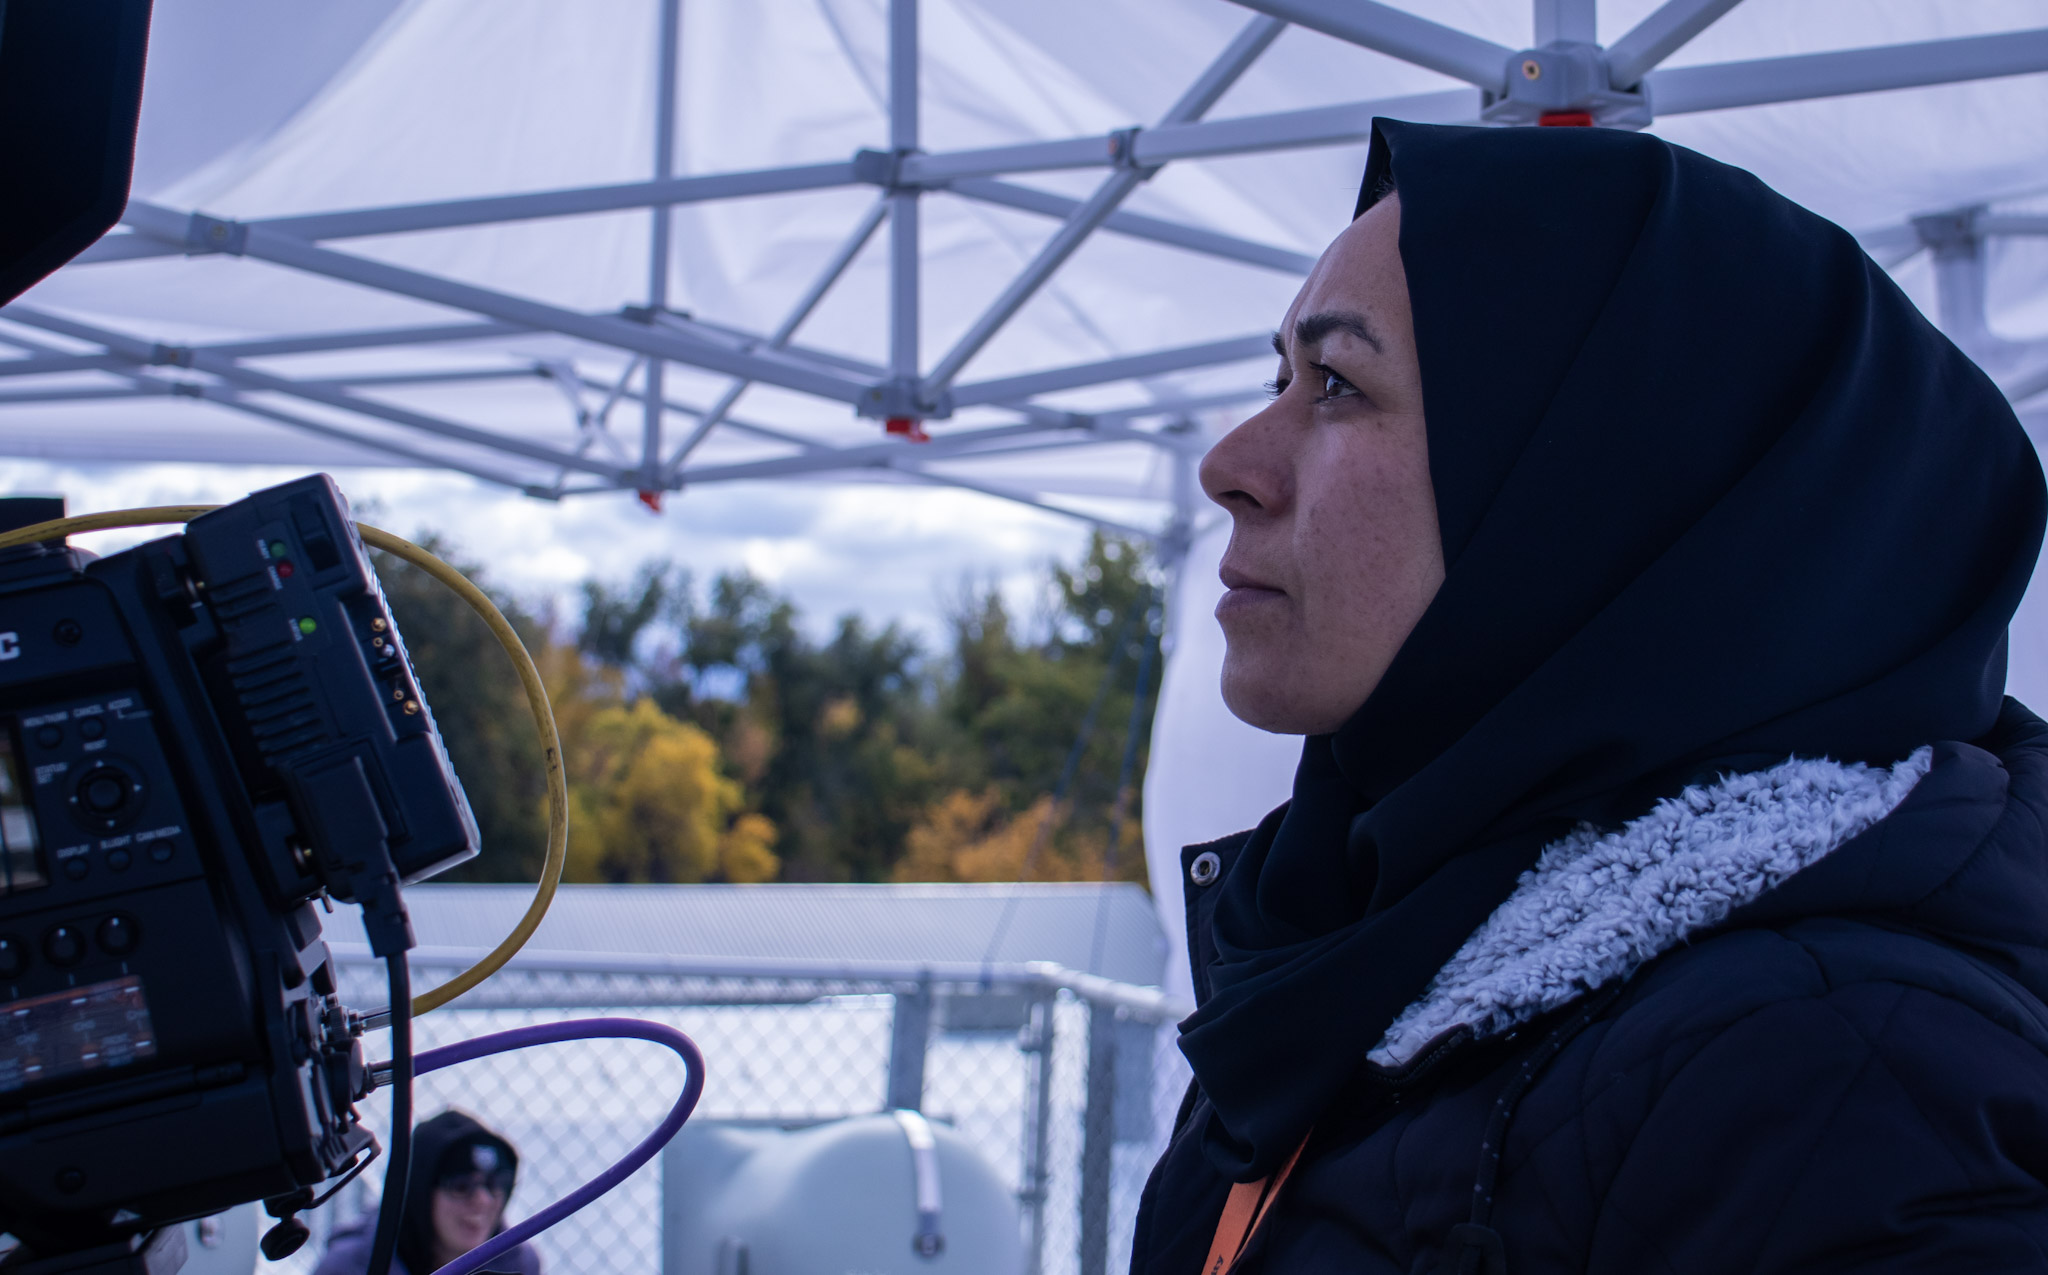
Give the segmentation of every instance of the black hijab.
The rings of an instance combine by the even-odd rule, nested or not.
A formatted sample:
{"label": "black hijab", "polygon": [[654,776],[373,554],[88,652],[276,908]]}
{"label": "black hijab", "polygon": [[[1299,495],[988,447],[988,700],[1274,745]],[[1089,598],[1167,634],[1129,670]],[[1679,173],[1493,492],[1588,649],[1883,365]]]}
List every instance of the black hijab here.
{"label": "black hijab", "polygon": [[1441,127],[1377,121],[1358,212],[1393,182],[1423,381],[1430,463],[1448,576],[1373,694],[1335,735],[1307,738],[1291,803],[1262,824],[1217,889],[1210,999],[1183,1025],[1182,1047],[1215,1111],[1203,1136],[1211,1164],[1239,1181],[1272,1172],[1351,1078],[1390,1022],[1511,890],[1543,845],[1582,820],[1617,825],[1697,777],[1801,755],[1889,763],[1931,740],[1976,738],[1991,728],[2003,695],[2006,625],[2027,584],[2043,530],[2043,480],[2034,452],[1998,388],[1924,318],[1846,232],[1782,198],[1750,175],[1649,135],[1601,129]]}

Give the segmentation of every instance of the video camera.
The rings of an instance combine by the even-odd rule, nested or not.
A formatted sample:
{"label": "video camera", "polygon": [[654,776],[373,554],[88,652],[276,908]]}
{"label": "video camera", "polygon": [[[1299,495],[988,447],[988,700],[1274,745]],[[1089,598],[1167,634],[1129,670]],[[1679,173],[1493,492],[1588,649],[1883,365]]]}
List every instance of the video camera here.
{"label": "video camera", "polygon": [[[273,487],[193,520],[184,531],[98,560],[56,539],[0,551],[0,1228],[24,1244],[0,1271],[124,1272],[176,1267],[170,1253],[151,1263],[145,1237],[171,1223],[264,1197],[281,1216],[311,1203],[310,1189],[365,1157],[372,1141],[351,1105],[370,1091],[355,1020],[338,1001],[315,898],[361,903],[374,951],[396,957],[413,944],[398,888],[477,853],[477,828],[341,495],[324,475]],[[64,516],[61,500],[0,500],[0,531]]]}
{"label": "video camera", "polygon": [[[318,474],[213,510],[132,510],[86,520],[99,527],[185,520],[186,530],[98,560],[55,537],[0,548],[0,1275],[173,1275],[185,1262],[180,1222],[261,1198],[278,1219],[261,1246],[274,1259],[294,1250],[309,1233],[295,1215],[325,1202],[379,1153],[353,1107],[379,1083],[391,1086],[392,1134],[370,1268],[381,1275],[394,1250],[410,1160],[413,1075],[497,1053],[568,1039],[639,1039],[668,1046],[686,1062],[688,1080],[662,1124],[609,1170],[461,1257],[447,1269],[471,1273],[623,1181],[682,1128],[704,1088],[703,1058],[686,1035],[661,1024],[602,1018],[496,1032],[413,1057],[409,1015],[456,997],[510,959],[544,915],[567,854],[567,790],[544,684],[516,634],[479,590],[416,545],[354,524],[333,482]],[[364,550],[364,536],[450,584],[490,623],[523,681],[543,748],[551,816],[547,859],[532,907],[506,940],[469,970],[414,1001],[405,953],[414,943],[398,888],[477,853],[477,829]],[[151,0],[0,0],[0,303],[8,302],[107,232],[127,202]],[[314,900],[358,903],[373,953],[385,958],[392,1004],[366,1018],[340,1004]],[[63,517],[61,499],[0,499],[0,536]],[[370,1026],[389,1026],[390,1061],[367,1068],[357,1038]]]}
{"label": "video camera", "polygon": [[[318,476],[259,493],[193,520],[184,532],[97,560],[54,539],[0,550],[0,1233],[0,1270],[13,1275],[166,1275],[183,1264],[181,1221],[261,1198],[282,1221],[265,1251],[285,1252],[306,1234],[292,1215],[315,1204],[313,1186],[365,1167],[376,1148],[352,1106],[372,1088],[357,1039],[364,1022],[339,1004],[314,898],[359,902],[370,937],[401,991],[411,935],[397,887],[476,853],[477,832],[354,526],[333,483]],[[128,198],[151,0],[0,0],[0,303],[10,300],[104,234]],[[393,1006],[394,1116],[410,1112],[407,1005]],[[62,500],[0,501],[0,532],[62,517]],[[410,1128],[398,1129],[390,1161],[402,1187]]]}

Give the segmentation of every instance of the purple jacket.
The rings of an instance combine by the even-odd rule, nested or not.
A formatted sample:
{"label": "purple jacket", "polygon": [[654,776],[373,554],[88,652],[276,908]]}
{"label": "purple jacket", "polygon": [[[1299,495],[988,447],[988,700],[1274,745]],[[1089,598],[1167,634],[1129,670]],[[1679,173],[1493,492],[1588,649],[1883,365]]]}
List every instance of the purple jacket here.
{"label": "purple jacket", "polygon": [[[313,1275],[366,1275],[374,1234],[375,1214],[370,1213],[334,1233]],[[538,1254],[530,1244],[522,1243],[494,1260],[487,1269],[505,1275],[541,1275],[541,1264]],[[415,1275],[407,1269],[402,1260],[394,1256],[388,1275]],[[431,1275],[428,1271],[417,1275]]]}

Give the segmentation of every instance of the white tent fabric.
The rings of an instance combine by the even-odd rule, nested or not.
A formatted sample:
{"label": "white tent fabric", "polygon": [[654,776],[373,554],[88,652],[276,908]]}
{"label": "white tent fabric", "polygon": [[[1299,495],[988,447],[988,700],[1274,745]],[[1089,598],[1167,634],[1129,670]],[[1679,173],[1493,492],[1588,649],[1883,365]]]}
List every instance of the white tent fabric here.
{"label": "white tent fabric", "polygon": [[[653,145],[653,2],[409,0],[308,105],[262,139],[150,194],[158,203],[244,219],[645,178]],[[1216,0],[1166,4],[925,0],[922,27],[925,149],[934,151],[1091,134],[1153,119],[1244,21],[1244,11]],[[1860,231],[1969,201],[2031,209],[2048,186],[2044,132],[2025,125],[2048,109],[2048,77],[2036,76],[1671,118],[1656,130],[1754,170],[1794,197]],[[697,1],[684,6],[677,171],[705,173],[840,159],[883,142],[884,6],[877,0]],[[1294,286],[1288,274],[1099,233],[971,366],[978,377],[1242,335],[1272,321]],[[171,259],[75,266],[35,291],[28,302],[165,343],[455,319],[442,308],[249,260]],[[838,189],[679,208],[670,301],[697,315],[756,332],[772,329],[874,197],[863,189]],[[352,241],[359,254],[588,311],[633,303],[646,293],[648,216],[639,210]],[[378,463],[386,458],[196,402],[150,400],[9,405],[0,411],[0,448],[22,455]],[[1348,209],[1363,148],[1349,145],[1172,164],[1135,194],[1129,208],[1312,255]],[[1680,50],[1673,65],[1981,33],[2039,20],[2027,0],[1946,6],[1927,0],[1786,5],[1751,0]],[[1048,234],[1046,220],[949,197],[924,200],[925,359],[945,349]],[[1441,89],[1446,77],[1295,27],[1284,34],[1210,113],[1225,118]],[[326,377],[571,360],[584,380],[608,384],[622,364],[559,336],[521,336],[490,342],[268,360],[269,371]],[[558,388],[528,380],[382,389],[377,398],[567,445],[579,437]],[[960,473],[1097,496],[1165,498],[1169,476],[1148,448],[1116,448],[961,466]],[[870,363],[883,356],[887,252],[875,240],[803,329],[803,342]],[[1995,242],[1990,324],[2014,336],[2048,335],[2048,244]],[[744,412],[802,434],[840,440],[872,429],[837,404],[757,388]],[[1154,394],[1248,385],[1257,371],[1238,366],[1050,397],[1056,407],[1133,405]],[[1436,20],[1516,47],[1529,37],[1522,0],[1443,0],[1414,7]],[[737,461],[778,451],[755,437],[718,432],[703,456]],[[1602,35],[1625,30],[1652,7],[1640,0],[1602,7]],[[1040,188],[1085,195],[1097,175],[1037,173]],[[1902,270],[1902,282],[1932,306],[1925,253]],[[723,380],[689,373],[674,392],[701,403]],[[112,385],[105,373],[81,373],[63,384]]]}
{"label": "white tent fabric", "polygon": [[[181,91],[147,98],[142,167],[156,205],[244,219],[646,180],[655,144],[657,0],[404,0],[305,103],[253,137],[228,136],[238,77],[156,76]],[[1126,209],[1271,247],[1263,267],[1097,232],[968,366],[971,380],[1257,334],[1284,311],[1300,267],[1345,221],[1364,155],[1357,142],[1171,163],[1134,193]],[[1821,214],[1894,247],[1909,217],[1981,205],[1995,215],[2048,213],[2048,73],[1658,118],[1653,131],[1748,169]],[[929,153],[1088,136],[1155,121],[1251,16],[1225,0],[922,0],[922,148]],[[832,161],[888,144],[887,0],[689,0],[682,7],[674,170],[693,175]],[[266,419],[186,395],[103,398],[134,386],[133,368],[85,368],[0,380],[0,456],[479,466],[475,447],[272,392],[247,391]],[[247,365],[580,455],[634,460],[640,439],[591,424],[628,362],[618,350],[531,330],[454,342],[252,357]],[[465,321],[449,308],[248,258],[174,256],[72,265],[33,291],[22,305],[149,344],[257,340],[311,332]],[[1164,924],[1179,927],[1177,846],[1246,826],[1286,795],[1292,748],[1228,720],[1215,694],[1220,643],[1208,613],[1222,528],[1188,526],[1191,536],[1148,780],[1146,830]],[[859,185],[678,207],[667,304],[700,320],[759,335],[774,330],[878,197]],[[344,240],[346,252],[591,314],[643,303],[649,294],[649,213],[639,209]],[[2017,31],[2044,24],[2039,0],[1748,0],[1678,50],[1671,68]],[[925,465],[926,471],[1156,528],[1170,522],[1187,465],[1157,439],[984,454]],[[922,367],[951,347],[1059,224],[940,191],[923,197]],[[1455,88],[1447,76],[1293,26],[1225,93],[1206,118],[1223,120]],[[2030,431],[2048,432],[2048,236],[1990,238],[1982,331],[1966,321],[1951,329],[2014,393]],[[692,461],[719,465],[787,456],[794,445],[880,442],[880,428],[838,402],[757,386],[734,414],[783,435],[716,430]],[[1268,372],[1262,359],[1240,360],[986,406],[930,423],[934,437],[1038,409],[1099,412],[1253,388]],[[870,368],[889,357],[887,231],[872,238],[796,336],[801,345]],[[157,42],[169,68],[207,48],[195,25],[235,48],[247,0],[161,0]],[[1515,49],[1531,43],[1530,0],[1403,0],[1394,6]],[[2048,594],[2036,587],[2014,628],[2012,689],[2048,700]],[[96,347],[0,315],[0,339],[43,359]],[[1930,253],[1899,254],[1896,278],[1930,314],[1941,310]],[[1013,180],[1037,190],[1084,198],[1103,178],[1098,169],[1033,172]],[[1598,7],[1599,39],[1610,42],[1654,11],[1654,0],[1607,0]],[[670,365],[670,397],[701,406],[725,390],[727,378]],[[494,456],[491,472],[514,484],[558,485],[556,467],[535,457]],[[321,76],[335,60],[293,52],[291,33],[267,26],[281,62]],[[180,174],[174,156],[207,152],[191,138],[209,128],[234,143],[210,163]],[[406,375],[507,373],[505,378],[398,384]],[[307,39],[359,37],[306,19]],[[1192,421],[1212,435],[1230,420],[1220,411]],[[835,476],[907,481],[886,468]],[[264,110],[295,99],[272,86]]]}

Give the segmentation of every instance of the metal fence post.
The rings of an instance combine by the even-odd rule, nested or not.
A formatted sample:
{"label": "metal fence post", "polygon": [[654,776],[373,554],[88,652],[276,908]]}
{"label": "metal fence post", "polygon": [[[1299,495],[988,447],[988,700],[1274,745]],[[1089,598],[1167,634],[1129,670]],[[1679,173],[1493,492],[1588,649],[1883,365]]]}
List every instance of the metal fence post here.
{"label": "metal fence post", "polygon": [[[1120,1271],[1136,1199],[1131,1158],[1157,1149],[1152,1090],[1161,1023],[1186,1011],[1157,992],[1053,965],[659,956],[544,951],[528,954],[480,988],[438,1030],[459,1037],[516,1019],[547,1022],[578,1010],[656,1009],[705,1040],[720,1082],[696,1120],[725,1123],[734,1146],[753,1146],[762,1134],[873,1113],[877,1099],[920,1110],[927,1095],[994,1170],[1013,1183],[1018,1266],[1030,1275],[1107,1275]],[[540,1072],[513,1057],[437,1074],[422,1090],[422,1103],[471,1109],[521,1147],[530,1181],[515,1209],[559,1196],[604,1167],[606,1140],[644,1137],[649,1084],[665,1093],[684,1073],[651,1051],[565,1045],[571,1056]],[[696,1169],[672,1174],[680,1154],[700,1168],[704,1140],[697,1137],[540,1239],[546,1262],[561,1275],[706,1275],[720,1232],[697,1225],[718,1207]],[[365,945],[335,945],[344,997],[366,1005],[382,988],[381,975]],[[307,1220],[322,1237],[367,1207],[376,1184],[365,1175]],[[458,971],[481,955],[469,948],[420,948],[419,969]],[[319,1256],[317,1243],[279,1265],[277,1275],[308,1275]],[[363,1117],[383,1136],[382,1112],[372,1105]]]}
{"label": "metal fence post", "polygon": [[926,1057],[931,1031],[933,1001],[931,978],[927,975],[920,978],[913,992],[895,992],[885,1102],[886,1109],[922,1110]]}
{"label": "metal fence post", "polygon": [[1116,1140],[1116,1114],[1118,1014],[1113,1006],[1092,1002],[1089,1019],[1088,1056],[1080,1172],[1080,1198],[1079,1275],[1106,1275],[1107,1268],[1114,1144]]}
{"label": "metal fence post", "polygon": [[1055,1033],[1055,997],[1048,995],[1032,1004],[1030,1021],[1019,1040],[1019,1048],[1032,1062],[1026,1095],[1026,1129],[1023,1141],[1025,1161],[1021,1167],[1019,1196],[1029,1220],[1026,1275],[1041,1275],[1044,1268],[1045,1219],[1050,1173],[1050,1145]]}

